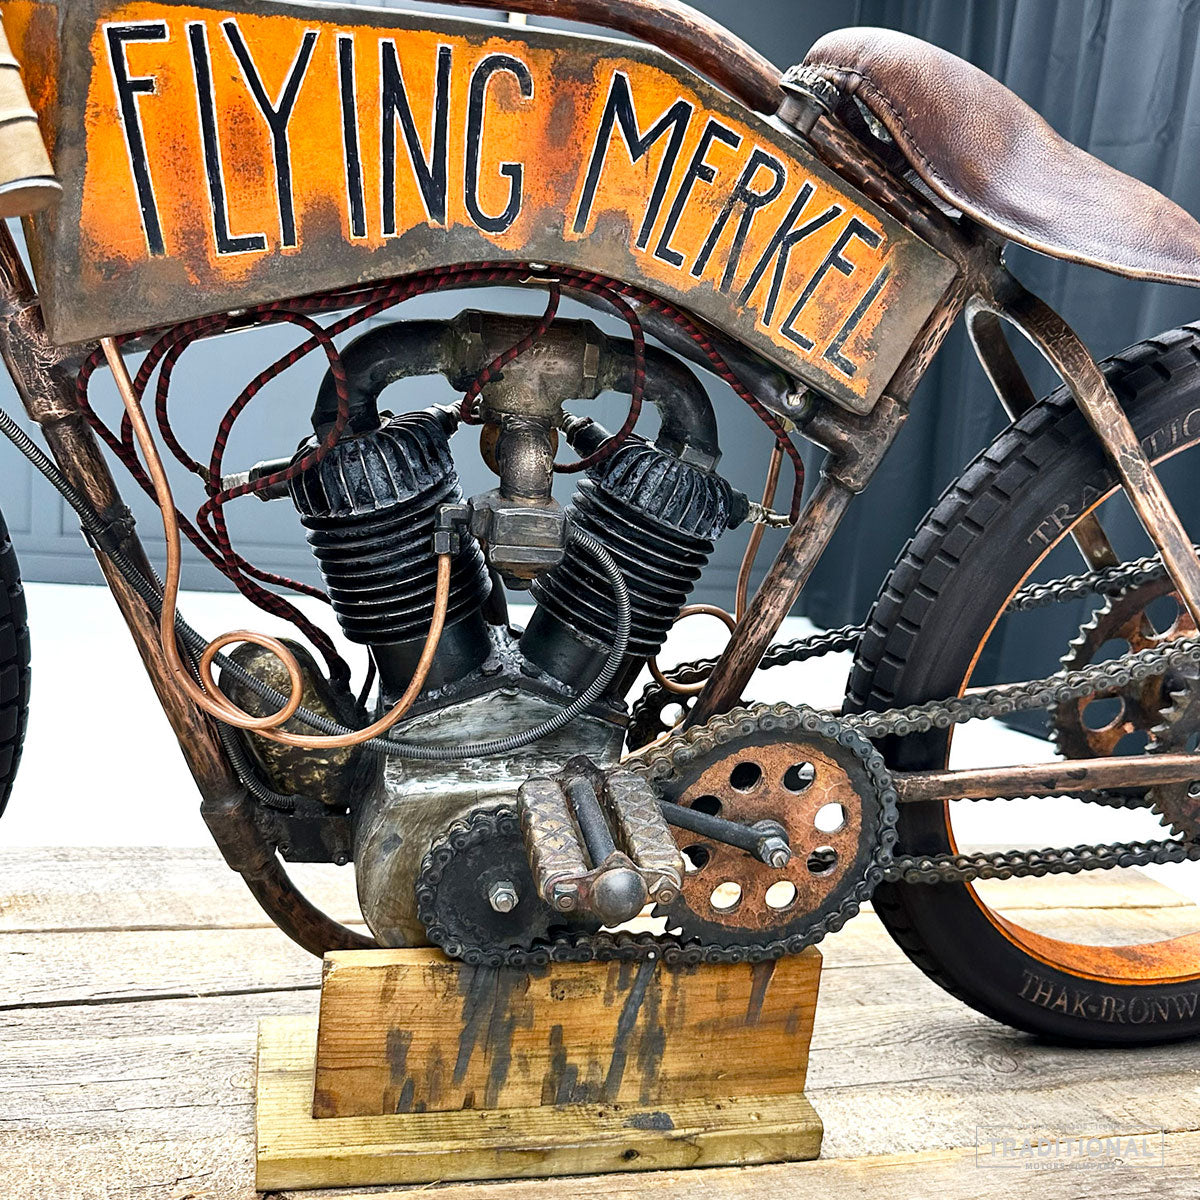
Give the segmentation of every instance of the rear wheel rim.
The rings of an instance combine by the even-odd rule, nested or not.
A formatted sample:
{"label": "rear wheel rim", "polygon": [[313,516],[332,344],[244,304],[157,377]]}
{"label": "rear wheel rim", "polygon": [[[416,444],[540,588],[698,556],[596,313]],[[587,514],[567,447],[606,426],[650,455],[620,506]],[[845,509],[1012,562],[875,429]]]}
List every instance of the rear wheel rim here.
{"label": "rear wheel rim", "polygon": [[[1030,929],[999,912],[969,882],[961,885],[981,913],[1005,940],[1045,966],[1080,979],[1107,984],[1168,985],[1185,983],[1200,979],[1200,930],[1175,937],[1122,945],[1100,945],[1063,940]],[[1072,531],[1121,490],[1118,486],[1105,493],[1050,542],[1022,576],[993,617],[983,638],[976,647],[957,693],[961,696],[972,684],[974,672],[1013,595],[1029,581],[1053,550],[1069,538]],[[952,801],[941,802],[947,842],[953,854],[960,852],[953,827]],[[1156,460],[1155,465],[1200,446],[1200,438]],[[944,766],[949,765],[954,729],[947,730]]]}

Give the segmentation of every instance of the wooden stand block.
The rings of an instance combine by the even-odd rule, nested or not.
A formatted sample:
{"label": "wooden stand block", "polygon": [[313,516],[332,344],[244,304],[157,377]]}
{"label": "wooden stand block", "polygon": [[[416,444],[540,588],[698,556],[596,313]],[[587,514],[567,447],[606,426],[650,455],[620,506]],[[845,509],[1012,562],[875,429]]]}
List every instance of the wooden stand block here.
{"label": "wooden stand block", "polygon": [[261,1189],[408,1183],[754,1163],[812,1158],[819,1154],[823,1126],[802,1092],[819,980],[821,954],[815,948],[774,963],[671,967],[660,962],[559,964],[532,971],[469,967],[431,950],[340,952],[326,956],[318,1031],[310,1017],[263,1020],[259,1037],[257,1186]]}

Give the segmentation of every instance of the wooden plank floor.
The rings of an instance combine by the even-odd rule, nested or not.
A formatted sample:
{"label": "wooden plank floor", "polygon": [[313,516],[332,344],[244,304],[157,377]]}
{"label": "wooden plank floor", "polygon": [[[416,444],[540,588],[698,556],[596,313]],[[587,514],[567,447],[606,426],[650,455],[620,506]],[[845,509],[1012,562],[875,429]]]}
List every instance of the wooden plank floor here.
{"label": "wooden plank floor", "polygon": [[[67,850],[0,851],[0,1195],[6,1200],[116,1200],[248,1200],[252,1195],[254,1047],[259,1016],[316,1012],[319,966],[276,931],[213,851]],[[825,965],[807,1091],[827,1127],[822,1161],[781,1166],[436,1188],[438,1200],[596,1200],[602,1197],[684,1200],[697,1194],[783,1198],[1015,1196],[1030,1184],[1023,1171],[982,1171],[975,1166],[976,1126],[1022,1131],[1037,1122],[1097,1135],[1166,1129],[1165,1166],[1039,1174],[1037,1196],[1078,1200],[1111,1191],[1126,1197],[1192,1197],[1200,1193],[1200,1043],[1127,1051],[1084,1051],[1045,1046],[976,1015],[931,984],[897,950],[873,915],[866,912],[822,945]],[[1064,880],[1006,882],[1006,911],[1037,910],[1038,928],[1094,941],[1136,928],[1170,935],[1200,926],[1196,909],[1159,884],[1127,872]],[[344,920],[357,919],[350,873],[315,867],[302,873],[317,900]],[[429,1188],[370,1194],[413,1200]]]}

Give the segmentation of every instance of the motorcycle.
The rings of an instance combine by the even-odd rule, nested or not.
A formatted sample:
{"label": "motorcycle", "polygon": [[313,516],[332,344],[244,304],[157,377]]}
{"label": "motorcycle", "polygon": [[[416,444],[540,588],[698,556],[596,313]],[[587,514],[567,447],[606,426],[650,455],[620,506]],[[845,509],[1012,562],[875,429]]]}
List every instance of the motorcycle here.
{"label": "motorcycle", "polygon": [[[1139,279],[1200,284],[1200,224],[1165,197],[1070,145],[1001,84],[951,54],[897,32],[853,27],[825,36],[787,72],[676,0],[471,0],[482,8],[570,18],[628,38],[368,8],[242,0],[7,0],[1,74],[0,207],[24,219],[33,279],[7,229],[0,233],[0,353],[49,454],[5,413],[0,427],[74,509],[176,734],[217,847],[279,927],[308,951],[433,944],[468,962],[530,968],[562,960],[762,961],[798,952],[839,928],[868,901],[905,953],[938,984],[979,1011],[1023,1030],[1081,1043],[1145,1043],[1200,1034],[1200,929],[1102,947],[1017,923],[995,880],[1195,861],[1200,855],[1200,559],[1163,482],[1200,440],[1200,328],[1179,328],[1098,364],[1064,320],[1008,271],[1006,244]],[[907,543],[864,624],[785,643],[775,637],[854,498],[866,489],[905,419],[914,388],[959,316],[1011,423],[942,496]],[[220,417],[210,454],[196,458],[173,432],[168,398],[189,345],[287,325],[295,346],[263,367]],[[1162,822],[1161,837],[1036,850],[960,851],[953,829],[965,802],[1000,808],[1030,796]],[[721,656],[662,670],[655,658],[701,579],[718,539],[741,525],[751,532]],[[11,791],[28,707],[29,645],[19,571],[6,535],[0,561],[0,795]],[[301,642],[238,629],[209,639],[177,609],[184,537],[255,606],[295,624]],[[233,546],[225,510],[246,498],[294,507],[325,585],[320,589],[256,567]],[[1084,596],[1094,609],[1057,671],[1019,682],[989,680],[987,647],[1006,630]],[[249,469],[225,463],[231,429],[257,394],[311,354],[327,366],[311,405]],[[952,735],[964,722],[1043,713],[1060,754],[1054,761],[967,769],[950,765]],[[841,710],[743,701],[752,673],[848,650],[855,656]],[[352,863],[369,936],[329,919],[293,886],[285,862]],[[761,500],[720,475],[721,438],[755,420],[775,438]],[[422,315],[418,297],[505,287],[540,298],[541,316],[469,306],[449,320]],[[160,579],[112,476],[114,461],[158,507],[167,548]],[[324,600],[367,669],[359,688],[334,640],[286,594]],[[465,498],[456,466],[473,425],[496,487]],[[1006,330],[1040,350],[1063,384],[1037,400]],[[1147,553],[1119,555],[1105,525],[1121,503],[1137,514]],[[630,398],[619,429],[567,410],[613,390]],[[407,380],[441,375],[462,400],[414,409]],[[787,529],[781,549],[752,597],[749,574],[765,528]],[[98,415],[89,385],[109,372],[124,409],[115,428]],[[628,336],[557,314],[568,296],[620,320]],[[185,516],[163,454],[198,479],[204,501]],[[1046,579],[1054,550],[1074,545],[1083,570]],[[800,438],[825,452],[818,479],[806,489]],[[524,629],[509,620],[507,590],[535,602]],[[568,509],[552,497],[556,474],[581,476]],[[636,432],[647,401],[661,418],[653,439]],[[784,458],[794,474],[790,498],[775,505]],[[702,374],[720,380],[720,423]]]}

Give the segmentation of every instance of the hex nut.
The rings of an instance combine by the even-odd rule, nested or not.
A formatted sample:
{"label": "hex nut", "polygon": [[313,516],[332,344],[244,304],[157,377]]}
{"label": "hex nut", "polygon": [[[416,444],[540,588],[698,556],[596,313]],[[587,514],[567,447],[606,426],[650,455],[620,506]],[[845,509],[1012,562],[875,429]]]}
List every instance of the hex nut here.
{"label": "hex nut", "polygon": [[514,884],[507,880],[499,880],[492,883],[488,890],[488,898],[491,908],[498,913],[507,914],[515,909],[519,901],[519,895]]}

